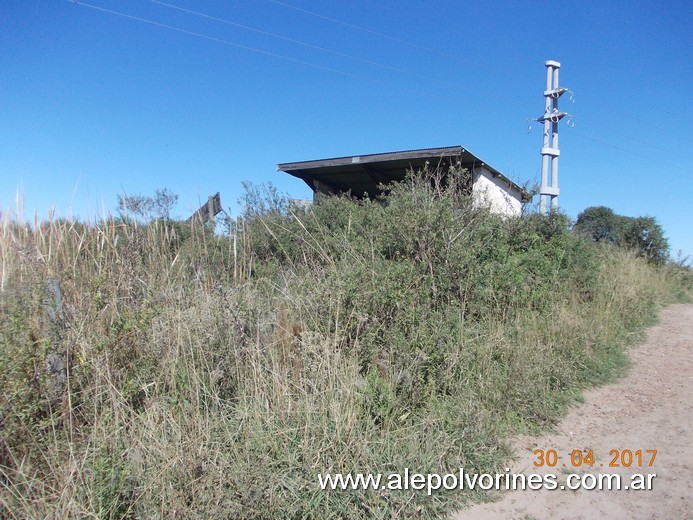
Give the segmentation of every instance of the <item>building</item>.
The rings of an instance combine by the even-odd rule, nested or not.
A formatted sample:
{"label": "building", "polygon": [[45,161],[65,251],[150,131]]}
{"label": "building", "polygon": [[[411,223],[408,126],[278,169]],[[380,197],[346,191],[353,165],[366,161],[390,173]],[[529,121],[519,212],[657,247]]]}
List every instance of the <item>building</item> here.
{"label": "building", "polygon": [[520,214],[523,202],[531,201],[531,197],[526,191],[489,165],[461,146],[435,148],[336,158],[279,164],[277,169],[303,180],[315,193],[334,194],[349,192],[356,197],[375,197],[380,193],[379,185],[403,180],[408,170],[419,171],[428,165],[429,168],[439,168],[445,171],[452,165],[458,165],[470,172],[470,190],[475,200],[489,204],[492,211],[510,216]]}

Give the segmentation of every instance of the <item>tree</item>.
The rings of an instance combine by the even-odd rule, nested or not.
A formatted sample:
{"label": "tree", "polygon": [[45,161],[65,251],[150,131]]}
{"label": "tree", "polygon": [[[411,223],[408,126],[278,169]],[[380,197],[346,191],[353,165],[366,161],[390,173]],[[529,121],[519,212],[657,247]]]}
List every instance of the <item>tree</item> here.
{"label": "tree", "polygon": [[155,196],[131,195],[118,195],[118,212],[123,220],[140,219],[147,221],[154,219],[170,220],[171,216],[171,212],[178,199],[178,195],[166,188],[155,190]]}
{"label": "tree", "polygon": [[122,195],[118,194],[118,212],[123,220],[136,220],[137,218],[148,219],[151,214],[152,204],[151,198],[140,195]]}
{"label": "tree", "polygon": [[578,215],[577,220],[573,228],[576,233],[590,238],[596,242],[604,242],[617,245],[622,241],[623,233],[623,217],[615,214],[613,210],[607,207],[601,206],[588,208]]}
{"label": "tree", "polygon": [[573,231],[578,234],[588,237],[596,242],[602,242],[633,250],[639,255],[656,264],[663,264],[667,260],[669,253],[669,245],[662,229],[654,217],[630,217],[619,215],[608,207],[600,206],[588,208],[578,215]]}
{"label": "tree", "polygon": [[153,207],[158,219],[170,220],[172,210],[178,200],[179,196],[168,189],[165,188],[160,190],[159,189],[155,190],[155,197],[153,201]]}
{"label": "tree", "polygon": [[627,219],[624,226],[623,246],[635,250],[639,256],[643,256],[650,262],[661,265],[665,263],[669,255],[669,247],[668,240],[665,238],[663,230],[654,217],[640,217],[634,218],[622,217]]}

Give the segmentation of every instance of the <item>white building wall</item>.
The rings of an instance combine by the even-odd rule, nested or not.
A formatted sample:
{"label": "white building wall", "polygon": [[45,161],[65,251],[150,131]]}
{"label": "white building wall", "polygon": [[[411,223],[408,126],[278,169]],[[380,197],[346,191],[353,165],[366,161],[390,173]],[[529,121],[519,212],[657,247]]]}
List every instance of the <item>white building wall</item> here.
{"label": "white building wall", "polygon": [[493,212],[509,216],[519,216],[521,213],[522,205],[521,194],[516,190],[504,183],[502,179],[493,176],[491,172],[483,167],[474,168],[474,182],[472,190],[472,195],[475,202],[481,205],[488,205]]}

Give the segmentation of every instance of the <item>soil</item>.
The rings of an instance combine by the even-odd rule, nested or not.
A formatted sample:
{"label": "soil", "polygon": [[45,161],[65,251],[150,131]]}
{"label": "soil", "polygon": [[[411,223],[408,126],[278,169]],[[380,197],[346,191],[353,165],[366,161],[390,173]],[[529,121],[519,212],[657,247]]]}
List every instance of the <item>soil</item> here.
{"label": "soil", "polygon": [[[663,311],[658,325],[648,329],[645,342],[628,350],[632,365],[626,377],[617,383],[584,392],[585,401],[572,408],[553,432],[541,437],[519,437],[512,442],[518,458],[508,465],[510,473],[537,474],[556,473],[558,486],[555,490],[517,490],[493,492],[498,501],[474,506],[453,515],[452,520],[513,519],[517,520],[572,519],[693,519],[693,398],[693,305],[672,305]],[[635,473],[654,474],[651,490],[560,490],[569,473],[584,474],[619,473],[626,485]],[[642,466],[637,466],[637,454],[631,467],[608,467],[614,456],[623,455],[624,450],[642,450]],[[558,459],[556,467],[533,467],[537,457],[533,452],[538,449],[557,451]],[[584,458],[591,449],[594,456],[594,465],[574,468],[570,456],[572,450],[581,450]],[[658,450],[652,467],[648,466],[651,455],[645,450]],[[576,461],[581,456],[575,452]]]}

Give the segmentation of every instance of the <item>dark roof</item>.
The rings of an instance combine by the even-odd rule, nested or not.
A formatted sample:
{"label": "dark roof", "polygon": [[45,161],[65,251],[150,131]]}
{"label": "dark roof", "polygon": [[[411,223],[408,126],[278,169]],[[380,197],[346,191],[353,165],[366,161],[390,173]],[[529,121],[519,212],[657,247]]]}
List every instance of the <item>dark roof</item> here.
{"label": "dark roof", "polygon": [[337,192],[345,192],[350,190],[352,194],[361,196],[364,192],[373,195],[379,192],[377,184],[403,180],[408,170],[419,171],[428,162],[430,167],[446,167],[459,161],[463,167],[472,171],[474,167],[484,166],[494,177],[498,177],[507,185],[521,194],[523,199],[530,200],[530,195],[518,185],[460,145],[450,147],[434,148],[335,158],[279,164],[276,168],[302,180],[314,191],[318,191],[314,180],[322,183]]}

